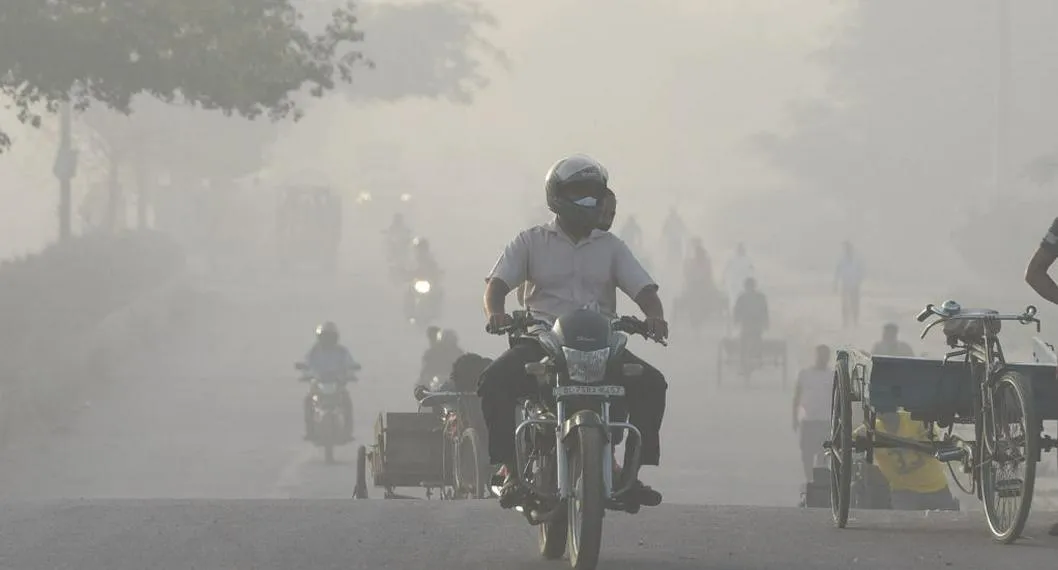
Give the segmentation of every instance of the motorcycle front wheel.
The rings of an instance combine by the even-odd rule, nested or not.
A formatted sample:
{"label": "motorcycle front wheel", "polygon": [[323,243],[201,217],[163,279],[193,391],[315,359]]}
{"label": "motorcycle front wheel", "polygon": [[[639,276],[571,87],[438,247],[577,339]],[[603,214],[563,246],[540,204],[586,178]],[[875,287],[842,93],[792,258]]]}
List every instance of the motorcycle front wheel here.
{"label": "motorcycle front wheel", "polygon": [[579,429],[574,443],[568,448],[570,461],[568,462],[570,473],[569,481],[573,484],[573,492],[568,503],[568,543],[570,566],[576,570],[594,570],[598,563],[601,546],[603,515],[605,511],[603,468],[603,455],[606,444],[606,439],[601,429]]}

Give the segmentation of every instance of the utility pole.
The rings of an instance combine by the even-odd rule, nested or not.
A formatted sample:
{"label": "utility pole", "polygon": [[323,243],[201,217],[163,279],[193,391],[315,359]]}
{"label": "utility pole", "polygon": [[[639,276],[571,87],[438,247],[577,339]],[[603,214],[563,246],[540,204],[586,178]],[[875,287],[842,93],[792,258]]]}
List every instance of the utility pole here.
{"label": "utility pole", "polygon": [[53,168],[53,173],[58,179],[60,183],[59,222],[59,238],[60,242],[68,240],[71,235],[71,218],[72,206],[71,183],[76,173],[78,153],[73,149],[71,139],[72,112],[70,102],[66,100],[61,107],[61,120],[60,143]]}

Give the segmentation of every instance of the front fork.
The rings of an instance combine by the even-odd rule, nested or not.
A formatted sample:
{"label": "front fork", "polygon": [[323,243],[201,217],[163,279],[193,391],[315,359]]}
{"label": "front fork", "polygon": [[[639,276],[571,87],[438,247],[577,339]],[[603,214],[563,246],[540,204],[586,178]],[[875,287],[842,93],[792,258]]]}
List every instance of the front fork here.
{"label": "front fork", "polygon": [[[631,489],[638,479],[638,472],[641,466],[640,457],[642,435],[635,426],[627,422],[613,422],[610,418],[611,405],[608,400],[602,401],[600,415],[590,411],[581,411],[568,418],[566,402],[561,397],[557,402],[555,416],[540,417],[544,414],[525,411],[523,421],[515,428],[515,451],[517,468],[512,474],[518,484],[542,499],[568,500],[573,494],[568,465],[567,442],[578,431],[584,429],[599,429],[604,431],[609,444],[602,450],[603,478],[604,490],[607,501],[617,500]],[[555,465],[557,480],[557,493],[540,488],[535,481],[528,481],[524,475],[530,466],[530,451],[526,447],[524,434],[532,425],[552,430],[555,438]],[[625,445],[631,449],[631,454],[622,471],[622,475],[616,490],[613,475],[614,446],[612,442],[612,431],[619,428],[625,432]]]}

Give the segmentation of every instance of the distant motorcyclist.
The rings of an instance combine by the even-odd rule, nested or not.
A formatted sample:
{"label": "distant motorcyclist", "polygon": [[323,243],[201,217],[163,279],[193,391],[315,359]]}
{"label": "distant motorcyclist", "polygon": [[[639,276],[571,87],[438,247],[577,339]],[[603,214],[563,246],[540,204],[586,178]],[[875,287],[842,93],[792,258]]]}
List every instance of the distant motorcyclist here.
{"label": "distant motorcyclist", "polygon": [[721,306],[722,296],[715,283],[711,260],[700,238],[694,238],[691,242],[689,255],[684,262],[683,273],[683,290],[677,301],[678,313],[687,315],[694,326],[697,331],[699,324],[713,315],[724,310]]}
{"label": "distant motorcyclist", "polygon": [[755,277],[756,273],[754,265],[747,252],[746,247],[743,243],[739,243],[736,247],[735,255],[730,259],[725,267],[723,279],[725,287],[727,291],[730,311],[733,313],[735,305],[743,290],[746,279]]}
{"label": "distant motorcyclist", "polygon": [[883,326],[882,339],[873,346],[872,354],[888,356],[913,357],[914,351],[910,345],[898,339],[898,326],[894,323],[888,323]]}
{"label": "distant motorcyclist", "polygon": [[443,382],[447,380],[456,361],[464,352],[458,343],[458,338],[455,332],[449,328],[435,333],[435,339],[423,354],[420,375],[415,385],[429,387],[433,378],[439,378]]}
{"label": "distant motorcyclist", "polygon": [[857,326],[859,321],[861,288],[864,277],[864,270],[863,263],[855,253],[852,244],[846,240],[843,246],[843,253],[837,265],[834,280],[834,289],[837,293],[840,289],[843,326]]}
{"label": "distant motorcyclist", "polygon": [[[345,430],[348,438],[352,439],[352,402],[346,387],[347,382],[355,380],[354,373],[362,368],[354,359],[349,350],[343,345],[339,344],[339,332],[335,323],[328,321],[318,326],[316,330],[316,341],[305,356],[305,362],[316,379],[321,382],[336,382],[341,386],[342,408],[346,423]],[[313,394],[309,393],[304,400],[305,440],[312,440],[314,424]]]}
{"label": "distant motorcyclist", "polygon": [[815,352],[815,361],[812,367],[803,370],[798,374],[793,400],[793,429],[800,433],[800,445],[805,481],[811,481],[816,456],[823,452],[823,444],[831,432],[831,403],[834,372],[830,364],[830,348],[825,345],[818,345]]}
{"label": "distant motorcyclist", "polygon": [[432,284],[439,279],[442,273],[439,266],[430,249],[430,245],[427,239],[418,237],[412,240],[413,255],[412,262],[412,277],[418,279],[424,279],[430,281]]}
{"label": "distant motorcyclist", "polygon": [[770,324],[769,311],[766,296],[757,289],[757,280],[751,277],[745,280],[744,289],[737,299],[732,315],[733,321],[739,329],[742,358],[743,372],[748,373],[750,361],[755,357],[759,356],[763,341],[763,334],[768,328]]}
{"label": "distant motorcyclist", "polygon": [[682,259],[684,244],[688,234],[688,230],[677,210],[674,205],[670,209],[663,228],[663,239],[665,243],[665,248],[670,262],[678,262]]}

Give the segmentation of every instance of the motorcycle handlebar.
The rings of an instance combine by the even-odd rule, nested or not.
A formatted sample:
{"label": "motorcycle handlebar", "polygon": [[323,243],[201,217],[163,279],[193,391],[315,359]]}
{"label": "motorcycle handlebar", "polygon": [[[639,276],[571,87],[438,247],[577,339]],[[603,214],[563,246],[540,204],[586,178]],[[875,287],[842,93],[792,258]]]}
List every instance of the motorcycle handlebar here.
{"label": "motorcycle handlebar", "polygon": [[[508,325],[501,327],[493,327],[490,323],[486,325],[486,333],[499,335],[506,334],[512,336],[526,333],[530,327],[539,325],[550,326],[549,322],[535,318],[526,311],[516,311],[511,317],[511,321]],[[667,347],[667,340],[651,333],[645,321],[632,316],[623,316],[615,319],[612,323],[614,330],[630,334],[639,335]]]}

